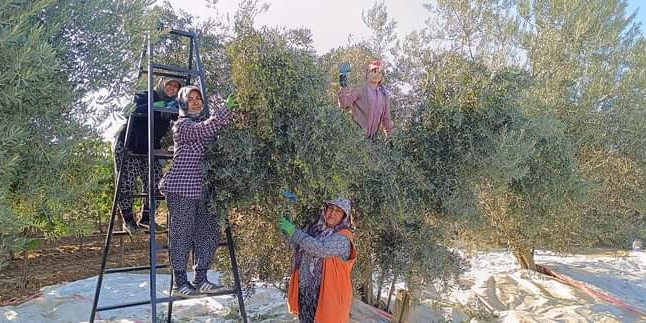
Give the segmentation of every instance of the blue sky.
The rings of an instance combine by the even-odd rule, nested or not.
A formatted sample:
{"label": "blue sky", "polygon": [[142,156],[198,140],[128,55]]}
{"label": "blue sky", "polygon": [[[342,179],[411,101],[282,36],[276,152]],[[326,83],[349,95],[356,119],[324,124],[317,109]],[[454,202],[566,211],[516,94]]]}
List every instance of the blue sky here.
{"label": "blue sky", "polygon": [[[256,21],[258,25],[297,27],[306,27],[314,32],[313,44],[316,50],[321,54],[346,43],[350,35],[355,39],[362,39],[368,36],[369,32],[361,20],[361,13],[372,6],[375,0],[266,0],[270,5],[269,11],[259,16]],[[419,30],[424,26],[425,20],[431,18],[431,14],[421,5],[432,1],[428,0],[385,0],[389,15],[398,23],[397,33],[401,40],[407,34],[414,30]],[[215,12],[206,8],[204,0],[170,0],[173,7],[183,9],[195,15],[203,17],[211,15]],[[639,10],[634,22],[641,22],[642,31],[646,30],[646,0],[628,0],[627,14]],[[219,12],[224,15],[228,14],[232,16],[238,6],[239,1],[231,0],[220,0],[217,5]]]}
{"label": "blue sky", "polygon": [[642,33],[646,33],[646,0],[628,0],[629,5],[627,10],[629,14],[637,10],[637,14],[635,18],[635,22],[639,22],[641,23],[641,27]]}

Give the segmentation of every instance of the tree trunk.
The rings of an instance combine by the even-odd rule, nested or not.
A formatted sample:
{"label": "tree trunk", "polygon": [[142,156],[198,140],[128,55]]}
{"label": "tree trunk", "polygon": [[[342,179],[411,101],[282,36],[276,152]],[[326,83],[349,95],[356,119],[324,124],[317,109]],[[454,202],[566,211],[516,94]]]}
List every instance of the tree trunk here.
{"label": "tree trunk", "polygon": [[398,276],[396,273],[393,275],[393,279],[391,285],[387,302],[386,306],[386,310],[389,311],[391,300],[394,293],[396,281],[397,281]]}
{"label": "tree trunk", "polygon": [[512,251],[522,269],[528,269],[536,272],[536,265],[534,261],[534,249],[525,247],[512,247]]}
{"label": "tree trunk", "polygon": [[21,292],[25,292],[26,291],[27,279],[27,271],[28,255],[28,251],[23,249],[22,254],[23,260],[22,267],[22,271],[20,280],[19,285]]}
{"label": "tree trunk", "polygon": [[81,236],[79,238],[79,252],[83,252],[84,246],[84,238],[85,237]]}
{"label": "tree trunk", "polygon": [[363,271],[361,274],[361,286],[360,288],[361,298],[363,302],[370,305],[374,305],[373,291],[372,280],[373,266],[371,262],[365,266]]}
{"label": "tree trunk", "polygon": [[404,289],[402,289],[397,292],[393,314],[391,321],[391,323],[404,323],[408,322],[408,316],[410,308],[411,302],[411,297],[410,292]]}
{"label": "tree trunk", "polygon": [[385,277],[388,271],[387,269],[382,269],[381,274],[378,281],[378,287],[376,296],[376,300],[377,306],[381,308],[381,294],[383,286],[385,281]]}

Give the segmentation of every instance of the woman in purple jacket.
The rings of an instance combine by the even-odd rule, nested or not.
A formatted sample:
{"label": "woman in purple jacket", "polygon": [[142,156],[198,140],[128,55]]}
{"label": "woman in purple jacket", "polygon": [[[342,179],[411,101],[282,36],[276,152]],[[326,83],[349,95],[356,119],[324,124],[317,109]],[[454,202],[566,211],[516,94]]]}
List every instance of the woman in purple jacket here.
{"label": "woman in purple jacket", "polygon": [[[220,130],[232,121],[232,113],[224,107],[217,110],[212,117],[204,119],[203,95],[197,86],[187,86],[180,89],[178,94],[179,118],[173,125],[174,154],[172,167],[160,182],[160,191],[165,195],[170,215],[170,254],[173,278],[172,296],[187,298],[216,292],[223,287],[207,281],[207,273],[218,242],[219,222],[214,213],[207,204],[202,165],[206,145],[215,139]],[[188,252],[193,247],[195,277],[192,282],[188,282],[186,269]]]}
{"label": "woman in purple jacket", "polygon": [[366,70],[366,84],[358,87],[347,87],[347,73],[349,70],[349,63],[344,63],[340,65],[340,77],[339,106],[351,113],[353,119],[362,129],[366,138],[373,138],[377,133],[382,128],[386,136],[391,136],[393,129],[393,123],[391,119],[391,115],[389,99],[387,92],[382,83],[384,79],[384,71],[382,64],[379,60],[373,60],[368,66]]}

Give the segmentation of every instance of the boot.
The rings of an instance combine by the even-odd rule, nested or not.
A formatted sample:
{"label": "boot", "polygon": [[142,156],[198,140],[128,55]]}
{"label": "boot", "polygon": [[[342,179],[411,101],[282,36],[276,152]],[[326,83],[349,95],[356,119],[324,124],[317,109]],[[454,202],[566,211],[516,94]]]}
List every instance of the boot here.
{"label": "boot", "polygon": [[126,211],[122,213],[123,221],[123,227],[122,225],[123,231],[125,231],[131,235],[135,234],[137,229],[137,224],[133,215],[132,211]]}
{"label": "boot", "polygon": [[[138,222],[139,227],[143,228],[145,232],[146,231],[149,231],[150,227],[150,219],[148,207],[144,206],[139,223]],[[155,224],[155,232],[161,233],[162,232],[166,232],[166,228],[156,223]]]}

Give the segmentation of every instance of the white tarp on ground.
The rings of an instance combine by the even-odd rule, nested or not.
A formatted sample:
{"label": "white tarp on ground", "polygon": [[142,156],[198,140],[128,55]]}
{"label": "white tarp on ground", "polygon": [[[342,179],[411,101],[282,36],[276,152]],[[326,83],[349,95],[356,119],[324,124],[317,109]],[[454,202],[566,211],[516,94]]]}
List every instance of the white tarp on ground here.
{"label": "white tarp on ground", "polygon": [[[0,308],[0,322],[88,322],[96,284],[96,276],[82,280],[43,288],[42,296],[17,306],[7,306]],[[173,320],[181,322],[238,322],[237,300],[233,295],[184,300],[173,304]],[[149,279],[147,274],[111,274],[105,276],[99,306],[128,303],[149,299]],[[286,300],[282,292],[275,288],[257,285],[254,294],[245,301],[245,308],[250,322],[294,322],[293,317],[287,313]],[[140,306],[113,310],[98,313],[96,318],[97,322],[149,322],[151,315],[151,305]],[[358,301],[353,310],[353,322],[381,323],[386,321],[382,319],[362,303]],[[157,297],[167,297],[170,275],[157,275]],[[156,317],[165,317],[167,305],[159,305]],[[210,273],[209,277],[217,277],[216,273]]]}
{"label": "white tarp on ground", "polygon": [[[9,306],[2,308],[2,315],[1,320],[9,322],[79,322],[88,321],[90,314],[96,282],[96,276],[82,280],[43,288],[42,297],[27,302],[17,306]],[[124,274],[107,274],[104,279],[99,306],[127,303],[149,299],[149,282],[147,274]],[[173,303],[173,315],[178,320],[184,320],[189,318],[202,322],[226,322],[224,318],[230,311],[232,305],[237,304],[233,296],[221,296],[187,300]],[[121,322],[133,322],[150,321],[151,311],[150,305],[112,310],[98,313],[96,318],[100,321]],[[248,300],[246,307],[251,316],[258,311],[269,314],[274,313],[279,309],[284,312],[279,293],[272,293],[269,289],[259,288],[254,296]],[[167,297],[170,275],[157,275],[157,297]],[[165,314],[167,307],[161,304],[157,310],[157,317]],[[234,321],[235,317],[230,317],[230,322]]]}
{"label": "white tarp on ground", "polygon": [[[451,294],[449,300],[455,303],[466,304],[473,304],[475,298],[495,313],[501,322],[646,322],[646,318],[615,305],[610,304],[590,295],[582,290],[562,283],[549,276],[524,270],[517,270],[518,266],[513,256],[507,252],[476,253],[469,258],[472,267],[461,279],[460,284],[461,288]],[[642,252],[607,252],[595,254],[566,256],[540,251],[536,255],[536,262],[584,283],[596,290],[622,301],[627,305],[646,314],[646,255]],[[428,314],[424,316],[414,317],[412,321],[422,322],[432,317]],[[437,300],[438,296],[430,292],[426,295]],[[444,318],[452,318],[449,314]]]}
{"label": "white tarp on ground", "polygon": [[[498,315],[500,322],[633,322],[646,321],[646,317],[640,317],[621,308],[602,301],[545,275],[526,271],[519,271],[513,257],[507,251],[473,254],[469,259],[473,267],[461,278],[460,287],[451,294],[449,300],[454,303],[471,304],[476,298]],[[628,305],[646,313],[646,253],[602,254],[561,256],[546,252],[537,252],[537,262],[585,283],[621,300]],[[83,322],[88,320],[96,281],[96,277],[44,288],[42,296],[17,306],[0,307],[0,322]],[[174,320],[181,322],[237,322],[237,301],[231,295],[176,302],[173,308]],[[294,322],[293,318],[287,313],[283,294],[275,288],[257,285],[256,292],[244,302],[251,322]],[[100,304],[105,305],[148,299],[149,294],[148,274],[116,274],[106,276]],[[411,309],[410,322],[432,322],[450,320],[460,321],[469,319],[459,311],[437,306],[432,300],[440,297],[429,290],[425,295],[430,299]],[[150,320],[150,305],[102,312],[97,317],[109,322],[146,322]],[[385,321],[359,302],[353,308],[353,322],[381,322]],[[158,275],[158,296],[168,296],[168,275]],[[166,306],[159,305],[158,316],[165,312]]]}
{"label": "white tarp on ground", "polygon": [[[518,271],[510,273],[500,273],[492,275],[476,284],[472,289],[477,294],[483,297],[500,315],[506,322],[557,322],[580,322],[584,321],[597,322],[638,322],[646,319],[619,307],[599,300],[580,289],[571,287],[544,275],[526,271]],[[538,253],[536,261],[542,264],[618,299],[630,306],[646,314],[646,259],[643,253],[632,253],[621,256],[608,254],[594,255],[557,256],[551,253]]]}

